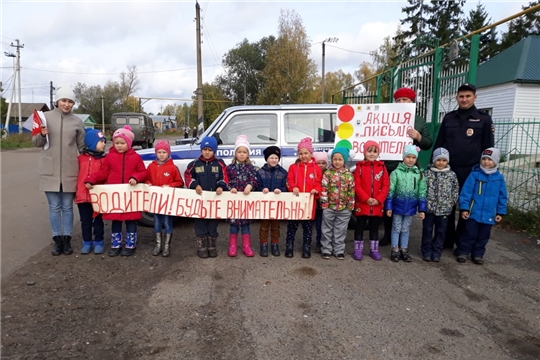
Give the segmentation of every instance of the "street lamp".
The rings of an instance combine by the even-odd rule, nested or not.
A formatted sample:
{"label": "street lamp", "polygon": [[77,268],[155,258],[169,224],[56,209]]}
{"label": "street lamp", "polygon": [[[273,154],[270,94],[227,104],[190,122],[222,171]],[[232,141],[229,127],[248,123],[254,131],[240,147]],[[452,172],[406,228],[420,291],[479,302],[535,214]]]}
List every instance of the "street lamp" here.
{"label": "street lamp", "polygon": [[326,42],[331,43],[336,43],[339,39],[336,37],[330,37],[322,41],[322,86],[321,84],[322,99],[321,103],[324,104],[325,102],[324,96],[325,80],[325,44]]}

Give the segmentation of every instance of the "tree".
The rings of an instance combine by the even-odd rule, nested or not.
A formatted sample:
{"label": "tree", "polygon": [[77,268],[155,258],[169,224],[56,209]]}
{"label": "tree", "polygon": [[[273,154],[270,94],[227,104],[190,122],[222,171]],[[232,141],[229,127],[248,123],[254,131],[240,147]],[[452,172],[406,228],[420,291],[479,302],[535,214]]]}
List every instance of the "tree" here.
{"label": "tree", "polygon": [[[349,87],[353,85],[353,77],[350,73],[346,73],[341,69],[335,72],[328,72],[325,77],[325,102],[330,103],[341,104],[343,101],[343,95],[340,91],[345,88]],[[318,89],[314,94],[316,97],[313,102],[314,103],[318,101],[321,97],[321,82],[318,82]],[[335,94],[333,98],[332,100],[332,94]]]}
{"label": "tree", "polygon": [[419,34],[426,33],[427,27],[427,21],[428,5],[422,0],[406,0],[410,5],[402,7],[402,13],[406,14],[405,18],[400,20],[400,25],[406,29],[401,32],[396,34],[393,39],[395,43],[408,43],[415,39]]}
{"label": "tree", "polygon": [[221,65],[226,69],[225,74],[219,76],[213,83],[221,89],[222,93],[236,104],[253,104],[257,103],[259,92],[264,86],[264,82],[263,71],[266,65],[266,54],[268,49],[275,41],[275,37],[269,36],[262,39],[255,43],[250,43],[245,39],[225,55]]}
{"label": "tree", "polygon": [[122,105],[124,105],[124,107],[128,107],[129,96],[133,94],[137,89],[138,91],[139,82],[137,78],[137,68],[133,65],[129,65],[127,73],[121,71],[120,76],[119,89],[122,101]]}
{"label": "tree", "polygon": [[[508,26],[508,30],[502,34],[502,37],[499,52],[504,50],[526,37],[530,35],[540,35],[540,12],[530,12],[509,22]],[[528,6],[522,6],[522,9],[525,10],[533,6],[540,4],[540,1],[533,1],[535,2],[530,2]]]}
{"label": "tree", "polygon": [[259,96],[258,103],[263,104],[277,104],[285,102],[298,103],[306,103],[310,99],[315,88],[317,77],[317,70],[315,62],[310,57],[311,46],[300,16],[293,10],[281,10],[278,29],[278,38],[268,49],[266,66],[263,72],[264,86]]}
{"label": "tree", "polygon": [[[204,100],[203,105],[203,110],[204,128],[207,129],[210,125],[226,108],[230,106],[230,101],[227,100],[224,95],[218,87],[212,84],[204,83],[203,86],[203,96]],[[196,96],[192,96],[193,102],[191,108],[190,118],[197,120],[197,110],[198,106]]]}
{"label": "tree", "polygon": [[[479,63],[483,63],[495,55],[498,51],[499,46],[498,42],[496,29],[494,27],[483,32],[480,38],[481,42],[479,52]],[[475,9],[470,10],[469,15],[464,24],[464,32],[467,34],[485,27],[491,23],[491,18],[489,18],[484,6],[480,3],[478,3]]]}

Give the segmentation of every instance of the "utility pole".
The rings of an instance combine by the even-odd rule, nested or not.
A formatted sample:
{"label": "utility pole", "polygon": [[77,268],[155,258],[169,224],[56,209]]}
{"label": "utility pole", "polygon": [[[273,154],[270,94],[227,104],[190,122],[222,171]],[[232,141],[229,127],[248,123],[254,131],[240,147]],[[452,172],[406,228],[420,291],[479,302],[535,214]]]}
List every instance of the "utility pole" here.
{"label": "utility pole", "polygon": [[50,81],[50,110],[52,110],[54,109],[53,94],[53,93],[55,89],[53,85],[53,83],[54,82]]}
{"label": "utility pole", "polygon": [[196,90],[198,109],[198,134],[202,134],[204,130],[203,105],[203,93],[202,70],[201,47],[201,37],[200,14],[200,7],[197,1],[196,4],[196,34],[197,56],[197,90]]}
{"label": "utility pole", "polygon": [[13,45],[13,43],[12,42],[10,46],[17,48],[16,53],[17,63],[18,85],[18,106],[19,128],[19,133],[23,132],[22,124],[21,103],[22,100],[21,95],[21,81],[20,60],[20,48],[24,48],[24,44],[22,45],[21,46],[18,39],[14,40],[16,41],[17,45]]}
{"label": "utility pole", "polygon": [[102,114],[102,133],[105,134],[105,122],[104,105],[104,97],[105,96],[101,95]]}
{"label": "utility pole", "polygon": [[336,42],[339,40],[336,36],[332,38],[328,38],[322,41],[322,80],[321,89],[322,97],[321,104],[325,103],[324,93],[325,89],[325,43],[327,42],[331,43]]}
{"label": "utility pole", "polygon": [[9,122],[11,115],[11,110],[14,97],[15,83],[16,71],[15,62],[15,55],[12,53],[4,52],[4,53],[7,57],[11,57],[14,58],[13,62],[14,72],[13,78],[12,81],[11,98],[10,99],[6,116],[5,129],[4,127],[5,132],[5,136],[9,136]]}

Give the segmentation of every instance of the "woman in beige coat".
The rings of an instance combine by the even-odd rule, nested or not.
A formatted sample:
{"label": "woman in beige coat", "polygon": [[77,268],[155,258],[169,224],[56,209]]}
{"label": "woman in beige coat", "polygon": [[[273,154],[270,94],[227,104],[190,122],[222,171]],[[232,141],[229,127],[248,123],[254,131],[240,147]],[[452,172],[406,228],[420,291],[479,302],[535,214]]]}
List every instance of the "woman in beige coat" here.
{"label": "woman in beige coat", "polygon": [[56,93],[57,107],[51,111],[45,112],[46,126],[42,126],[41,133],[33,136],[32,141],[34,146],[42,148],[40,153],[39,172],[40,176],[39,189],[45,192],[48,201],[49,213],[49,220],[51,225],[54,243],[52,255],[56,256],[62,253],[68,255],[72,254],[71,237],[73,226],[73,206],[76,189],[78,170],[78,155],[84,148],[85,129],[82,120],[72,113],[75,97],[73,92],[67,87],[62,87]]}

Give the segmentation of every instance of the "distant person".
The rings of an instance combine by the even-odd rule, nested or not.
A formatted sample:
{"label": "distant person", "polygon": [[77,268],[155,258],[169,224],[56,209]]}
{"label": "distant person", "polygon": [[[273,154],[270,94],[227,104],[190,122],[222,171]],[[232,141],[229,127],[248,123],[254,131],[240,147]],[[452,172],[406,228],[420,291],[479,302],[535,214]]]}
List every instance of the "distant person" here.
{"label": "distant person", "polygon": [[[46,127],[42,125],[41,134],[33,135],[32,140],[33,146],[41,148],[39,164],[39,190],[44,191],[48,201],[49,217],[54,243],[51,253],[54,257],[62,254],[69,255],[73,253],[71,242],[73,226],[73,205],[77,187],[78,165],[77,156],[84,150],[85,144],[84,140],[86,132],[83,123],[79,117],[75,116],[72,112],[75,102],[75,96],[72,90],[67,87],[60,87],[56,93],[56,108],[44,113],[46,120]],[[47,134],[49,141],[49,148],[44,148],[47,142]]]}
{"label": "distant person", "polygon": [[414,145],[410,144],[405,147],[403,155],[403,160],[393,172],[390,176],[390,186],[388,195],[384,205],[388,216],[392,218],[391,249],[391,261],[398,262],[400,259],[406,262],[411,262],[411,257],[408,248],[410,232],[413,217],[418,211],[420,219],[424,220],[426,208],[426,184],[421,171],[417,165],[418,153],[418,148]]}
{"label": "distant person", "polygon": [[[316,201],[319,197],[322,189],[322,172],[320,167],[316,164],[315,160],[312,156],[313,152],[313,147],[311,138],[307,137],[300,140],[298,147],[298,159],[288,168],[287,185],[287,190],[297,196],[301,192],[313,194]],[[315,215],[316,204],[314,203],[310,220],[289,220],[287,225],[286,246],[285,256],[291,259],[294,255],[294,243],[298,225],[302,224],[303,233],[302,258],[311,258],[311,251],[313,220]]]}
{"label": "distant person", "polygon": [[[429,127],[424,118],[416,114],[414,124],[414,128],[407,129],[407,136],[413,139],[413,145],[414,145],[420,148],[420,150],[426,151],[430,149],[433,143],[430,133]],[[416,99],[416,94],[412,88],[401,88],[396,90],[393,96],[395,103],[413,103]],[[384,234],[379,244],[382,246],[387,246],[390,242],[390,238],[392,226],[392,219],[385,214],[383,217],[384,230]],[[385,163],[389,176],[395,170],[400,162],[398,161],[388,161],[388,160],[383,163]]]}
{"label": "distant person", "polygon": [[[459,86],[456,98],[459,108],[450,112],[443,118],[434,148],[444,147],[449,151],[451,168],[456,174],[461,190],[474,165],[476,165],[484,149],[494,146],[494,126],[491,117],[488,113],[476,108],[474,104],[477,97],[474,84],[466,83]],[[444,248],[453,249],[455,244],[457,245],[464,223],[460,218],[456,229],[455,220],[455,208],[449,215]]]}
{"label": "distant person", "polygon": [[[185,186],[179,170],[170,156],[171,152],[170,143],[166,140],[157,140],[154,146],[156,155],[156,159],[151,162],[148,167],[148,176],[145,184],[153,186],[182,188]],[[161,253],[164,258],[170,256],[170,248],[173,231],[173,224],[174,216],[163,214],[153,214],[154,220],[154,231],[156,244],[152,252],[153,257]],[[161,235],[164,231],[164,236]]]}
{"label": "distant person", "polygon": [[446,231],[448,223],[448,217],[457,202],[459,194],[459,185],[456,174],[452,171],[449,165],[450,153],[444,148],[436,148],[433,152],[432,157],[432,161],[424,172],[426,183],[427,193],[426,197],[427,201],[427,208],[425,217],[423,221],[421,253],[424,261],[428,261],[439,262],[441,258]]}
{"label": "distant person", "polygon": [[189,138],[189,127],[186,127],[184,133],[184,138],[187,139]]}
{"label": "distant person", "polygon": [[501,221],[507,210],[507,190],[504,176],[497,170],[500,159],[500,150],[491,147],[484,150],[481,155],[480,164],[475,165],[466,180],[459,197],[459,205],[461,216],[465,221],[463,231],[457,249],[457,262],[465,263],[469,253],[475,264],[482,265],[487,245],[493,225]]}
{"label": "distant person", "polygon": [[384,202],[388,194],[390,182],[387,170],[383,161],[379,160],[380,152],[380,147],[378,143],[372,140],[368,140],[364,145],[364,160],[358,161],[354,172],[355,184],[355,202],[354,213],[356,217],[356,226],[354,234],[354,251],[353,256],[354,260],[362,260],[364,243],[363,239],[366,223],[369,231],[370,247],[369,256],[374,260],[378,261],[382,260],[379,250],[378,229],[382,221],[384,209]]}
{"label": "distant person", "polygon": [[[270,193],[279,194],[287,191],[286,183],[287,177],[287,171],[279,165],[281,154],[280,148],[276,146],[268,146],[263,152],[266,162],[261,169],[258,170],[258,191],[262,191],[265,194]],[[281,235],[280,230],[280,220],[261,219],[259,232],[260,246],[260,257],[268,257],[268,237],[270,233],[270,242],[271,252],[273,256],[280,256],[279,241]]]}
{"label": "distant person", "polygon": [[[139,183],[145,183],[147,176],[147,170],[140,155],[132,149],[132,144],[134,136],[130,126],[127,125],[122,128],[117,129],[112,135],[113,146],[109,151],[99,171],[89,176],[85,181],[86,186],[89,190],[96,184],[129,184],[133,186]],[[122,256],[133,256],[136,250],[137,238],[137,221],[142,218],[142,213],[139,211],[135,212],[128,212],[103,214],[103,220],[112,220],[111,229],[111,247],[108,253],[109,257]],[[123,241],[122,226],[125,221],[126,228],[126,234],[124,247],[122,249]]]}
{"label": "distant person", "polygon": [[[221,159],[215,157],[218,145],[216,137],[206,137],[202,139],[200,146],[201,152],[200,157],[189,163],[184,176],[186,187],[190,189],[195,189],[196,193],[201,195],[203,191],[214,191],[217,195],[221,195],[224,190],[228,190],[228,180],[225,162]],[[199,258],[218,257],[216,245],[218,235],[217,228],[220,220],[216,219],[194,218],[194,228],[197,239],[197,254]]]}
{"label": "distant person", "polygon": [[[231,164],[226,167],[227,177],[229,180],[229,188],[231,193],[234,194],[241,192],[245,195],[247,195],[258,187],[258,179],[257,172],[249,157],[250,145],[246,135],[238,135],[235,142],[235,154]],[[229,233],[229,243],[228,256],[233,257],[237,256],[237,242],[239,234],[241,231],[242,249],[242,253],[249,258],[254,256],[251,246],[251,237],[250,224],[253,220],[245,219],[229,219],[230,226]]]}
{"label": "distant person", "polygon": [[322,189],[320,198],[321,206],[323,210],[321,250],[323,259],[329,259],[333,253],[338,260],[345,260],[345,242],[349,223],[355,200],[355,186],[354,177],[346,165],[349,159],[349,149],[341,147],[335,147],[331,154],[331,165],[324,173],[322,177]]}
{"label": "distant person", "polygon": [[197,138],[198,133],[198,129],[196,125],[193,129],[192,137],[195,138]]}
{"label": "distant person", "polygon": [[[321,206],[320,197],[317,201],[315,216],[314,223],[315,221],[316,237],[316,252],[321,254],[321,250],[322,244],[321,246],[322,232],[322,224],[323,210]],[[323,176],[328,166],[328,153],[324,151],[319,152],[313,152],[313,158],[315,159],[316,163],[321,169]]]}
{"label": "distant person", "polygon": [[85,186],[85,181],[89,175],[98,172],[105,159],[106,136],[99,130],[87,128],[85,138],[85,147],[82,153],[78,156],[79,172],[75,202],[78,207],[81,224],[82,240],[81,255],[89,254],[93,251],[95,255],[104,253],[104,224],[102,214],[95,213],[91,202],[89,190]]}

